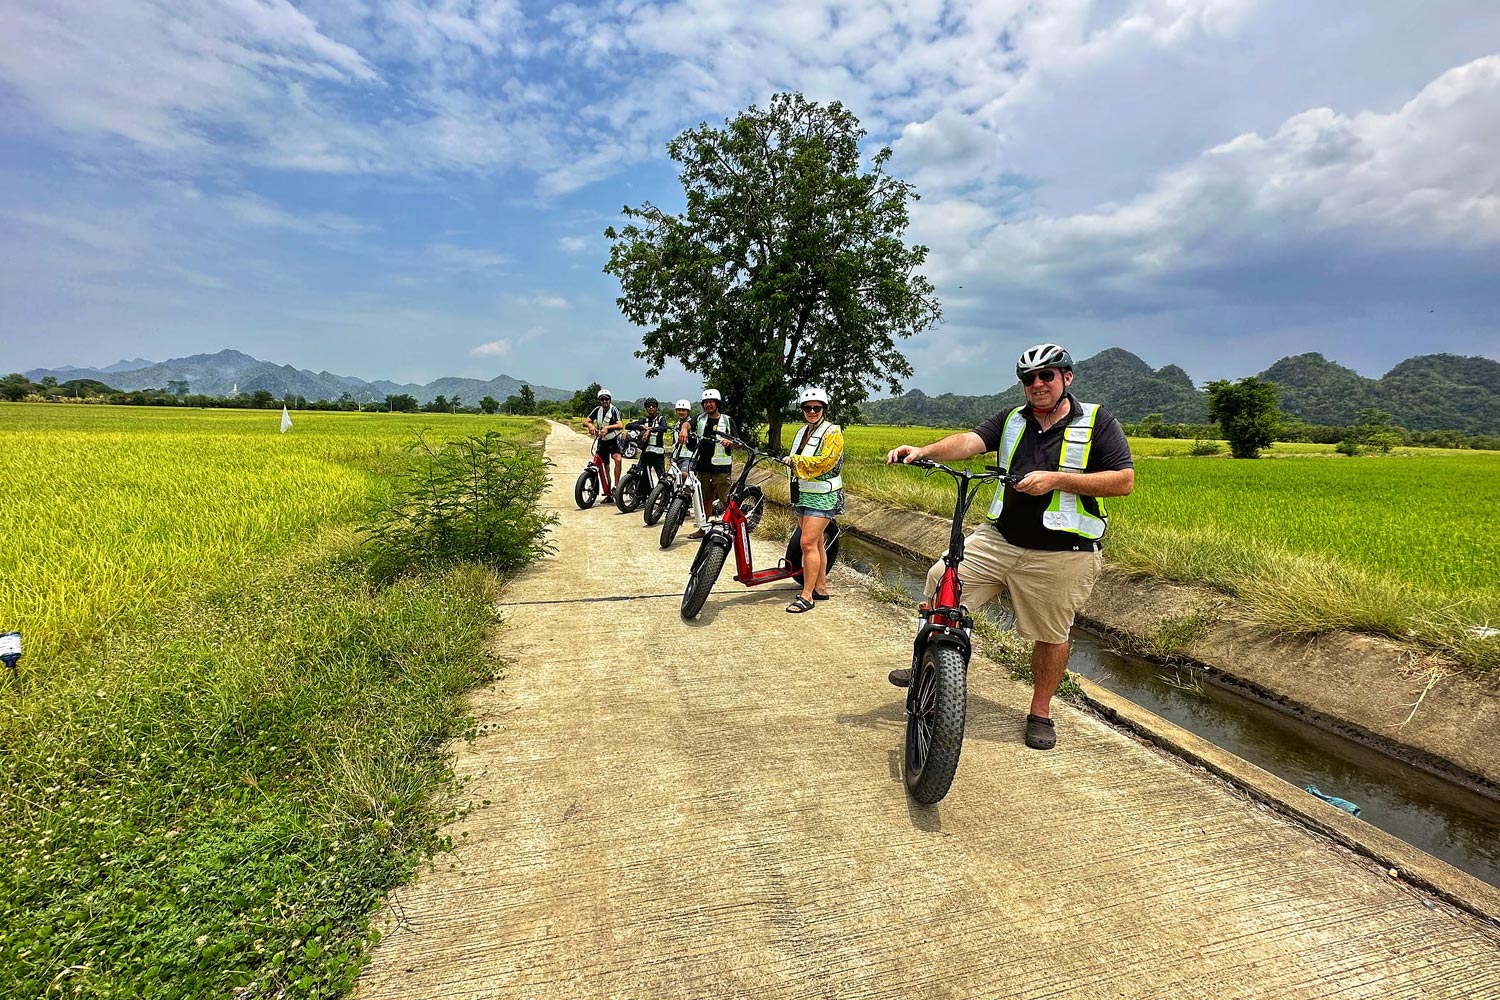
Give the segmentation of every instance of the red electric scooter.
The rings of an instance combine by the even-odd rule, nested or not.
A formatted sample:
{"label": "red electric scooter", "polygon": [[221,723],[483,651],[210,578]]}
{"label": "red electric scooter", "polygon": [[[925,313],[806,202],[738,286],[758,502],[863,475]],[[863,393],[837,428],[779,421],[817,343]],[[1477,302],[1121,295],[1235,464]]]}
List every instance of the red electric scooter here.
{"label": "red electric scooter", "polygon": [[612,487],[607,460],[598,453],[598,440],[596,436],[591,446],[590,461],[579,475],[575,483],[574,494],[576,505],[581,509],[589,509],[596,503],[601,493],[610,491]]}
{"label": "red electric scooter", "polygon": [[[722,518],[709,526],[694,559],[681,604],[681,614],[684,619],[693,619],[698,615],[715,583],[731,548],[735,552],[736,572],[733,580],[748,587],[789,579],[802,583],[800,528],[794,530],[784,556],[775,567],[758,570],[753,569],[750,533],[759,518],[758,506],[764,502],[757,487],[746,486],[749,473],[758,461],[772,456],[731,437],[734,447],[743,449],[749,456],[731,490]],[[832,568],[837,559],[839,527],[836,519],[830,521],[825,533],[828,568]]]}
{"label": "red electric scooter", "polygon": [[907,718],[903,767],[905,785],[914,800],[928,805],[941,800],[948,792],[957,770],[966,720],[967,669],[971,653],[973,619],[963,597],[958,571],[964,557],[964,519],[982,484],[994,480],[1001,491],[1023,478],[1006,475],[997,466],[987,466],[987,472],[976,473],[923,459],[907,463],[911,467],[946,473],[955,480],[956,498],[948,548],[943,557],[944,568],[934,592],[919,606],[920,623],[913,644],[906,704]]}

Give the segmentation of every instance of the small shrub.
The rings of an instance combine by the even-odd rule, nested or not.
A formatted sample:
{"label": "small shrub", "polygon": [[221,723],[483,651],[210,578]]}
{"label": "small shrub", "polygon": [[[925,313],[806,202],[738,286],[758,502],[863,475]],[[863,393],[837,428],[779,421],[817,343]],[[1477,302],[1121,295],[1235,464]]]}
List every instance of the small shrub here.
{"label": "small shrub", "polygon": [[492,431],[433,447],[421,435],[409,448],[418,457],[414,467],[403,475],[393,496],[379,505],[370,524],[365,526],[374,568],[390,577],[411,567],[434,567],[465,561],[481,562],[502,572],[518,568],[553,550],[546,536],[558,515],[540,511],[539,500],[547,485],[549,460],[540,454],[505,439],[497,432]]}
{"label": "small shrub", "polygon": [[1337,453],[1352,457],[1359,455],[1362,450],[1361,445],[1351,438],[1345,438],[1336,445],[1335,450]]}
{"label": "small shrub", "polygon": [[1189,455],[1196,457],[1214,456],[1220,454],[1223,449],[1221,442],[1211,440],[1196,439],[1189,450]]}

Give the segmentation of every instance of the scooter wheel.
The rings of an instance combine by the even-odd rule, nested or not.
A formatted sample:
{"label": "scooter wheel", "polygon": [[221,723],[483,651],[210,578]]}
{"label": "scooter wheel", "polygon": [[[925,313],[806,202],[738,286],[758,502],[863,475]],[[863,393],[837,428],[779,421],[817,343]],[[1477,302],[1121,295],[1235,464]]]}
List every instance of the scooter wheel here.
{"label": "scooter wheel", "polygon": [[956,773],[960,755],[966,715],[966,663],[960,651],[950,645],[930,645],[924,651],[912,679],[909,693],[904,764],[904,781],[911,797],[922,804],[936,803],[946,796]]}
{"label": "scooter wheel", "polygon": [[714,585],[726,559],[727,548],[711,533],[703,539],[689,576],[681,604],[681,617],[689,620],[697,617]]}
{"label": "scooter wheel", "polygon": [[581,509],[589,509],[595,504],[599,496],[600,486],[597,473],[591,468],[583,471],[576,480],[574,491],[575,503]]}

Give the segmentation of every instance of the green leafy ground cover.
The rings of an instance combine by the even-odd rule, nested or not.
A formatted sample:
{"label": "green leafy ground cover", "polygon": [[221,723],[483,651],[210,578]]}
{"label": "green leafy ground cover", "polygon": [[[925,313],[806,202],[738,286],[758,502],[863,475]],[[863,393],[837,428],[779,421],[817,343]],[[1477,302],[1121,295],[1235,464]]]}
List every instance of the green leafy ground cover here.
{"label": "green leafy ground cover", "polygon": [[377,586],[362,538],[349,528],[379,506],[391,507],[413,434],[425,426],[430,442],[495,430],[534,449],[543,427],[531,419],[368,414],[300,414],[291,434],[277,434],[278,413],[0,405],[0,447],[11,456],[12,503],[1,512],[0,629],[20,628],[27,647],[18,676],[0,678],[0,959],[0,996],[327,996],[351,983],[374,934],[365,927],[371,908],[441,844],[435,828],[464,805],[441,750],[465,725],[458,696],[496,670],[482,648],[500,578],[474,562],[417,568]]}
{"label": "green leafy ground cover", "polygon": [[[1500,588],[1494,568],[1500,561],[1500,536],[1489,529],[1491,500],[1500,487],[1500,455],[1487,452],[1405,448],[1350,459],[1336,454],[1332,445],[1277,444],[1256,461],[1188,456],[1192,441],[1132,439],[1138,478],[1132,496],[1110,501],[1111,525],[1106,550],[1114,565],[1164,578],[1210,584],[1238,597],[1243,606],[1271,627],[1295,633],[1344,628],[1417,640],[1450,653],[1479,671],[1500,668],[1500,640],[1489,630],[1500,625]],[[953,497],[949,481],[883,465],[886,451],[900,443],[926,444],[952,432],[938,429],[856,426],[847,430],[844,478],[853,492],[900,506],[949,516]],[[976,519],[990,499],[985,494],[974,506]],[[977,469],[994,457],[970,462]]]}

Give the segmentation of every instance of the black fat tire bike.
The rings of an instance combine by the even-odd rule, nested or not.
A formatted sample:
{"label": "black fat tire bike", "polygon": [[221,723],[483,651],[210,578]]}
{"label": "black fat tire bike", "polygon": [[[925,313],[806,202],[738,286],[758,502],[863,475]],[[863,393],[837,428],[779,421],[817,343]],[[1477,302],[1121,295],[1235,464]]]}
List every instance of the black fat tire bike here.
{"label": "black fat tire bike", "polygon": [[637,459],[623,475],[614,495],[616,506],[621,513],[628,514],[640,509],[657,484],[655,470],[649,462],[652,454],[647,447],[644,428],[633,424],[627,425],[626,435],[630,437],[621,450],[626,458]]}

